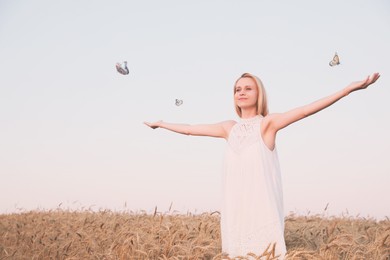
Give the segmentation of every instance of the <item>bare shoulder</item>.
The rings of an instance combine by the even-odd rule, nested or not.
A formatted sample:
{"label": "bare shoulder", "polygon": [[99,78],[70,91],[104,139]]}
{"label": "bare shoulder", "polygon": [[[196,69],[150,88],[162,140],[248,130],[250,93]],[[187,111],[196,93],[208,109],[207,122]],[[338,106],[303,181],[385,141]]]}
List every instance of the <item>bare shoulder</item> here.
{"label": "bare shoulder", "polygon": [[284,114],[282,113],[273,113],[264,117],[261,127],[261,131],[263,135],[266,134],[271,133],[271,135],[276,135],[276,132],[281,129],[278,127],[280,124],[281,120],[283,120]]}
{"label": "bare shoulder", "polygon": [[228,121],[224,121],[220,122],[220,123],[224,130],[225,134],[224,138],[227,139],[229,136],[230,132],[232,128],[237,122],[233,120],[226,120]]}
{"label": "bare shoulder", "polygon": [[263,118],[262,127],[262,131],[264,131],[270,128],[274,122],[280,114],[281,113],[272,113],[274,114],[269,114]]}
{"label": "bare shoulder", "polygon": [[237,122],[233,120],[226,120],[228,121],[223,121],[219,123],[226,129],[229,129],[233,127]]}

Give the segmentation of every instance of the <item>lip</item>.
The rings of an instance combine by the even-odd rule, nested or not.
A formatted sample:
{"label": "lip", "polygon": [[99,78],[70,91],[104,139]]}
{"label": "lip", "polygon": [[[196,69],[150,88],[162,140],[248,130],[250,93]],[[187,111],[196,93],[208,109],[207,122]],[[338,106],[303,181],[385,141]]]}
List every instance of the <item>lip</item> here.
{"label": "lip", "polygon": [[247,100],[247,98],[240,98],[237,100]]}

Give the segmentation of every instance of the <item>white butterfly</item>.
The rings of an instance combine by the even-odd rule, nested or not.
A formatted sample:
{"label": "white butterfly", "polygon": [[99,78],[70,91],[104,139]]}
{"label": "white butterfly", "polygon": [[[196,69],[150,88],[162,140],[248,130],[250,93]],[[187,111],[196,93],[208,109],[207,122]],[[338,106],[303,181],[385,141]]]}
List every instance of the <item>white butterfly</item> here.
{"label": "white butterfly", "polygon": [[339,56],[338,56],[337,52],[336,52],[333,58],[329,63],[330,66],[335,66],[340,64]]}
{"label": "white butterfly", "polygon": [[125,75],[129,74],[129,70],[127,66],[127,61],[124,61],[123,64],[117,63],[116,64],[116,68],[119,73],[123,75]]}
{"label": "white butterfly", "polygon": [[182,105],[183,104],[183,100],[176,99],[175,101],[175,105],[178,106]]}

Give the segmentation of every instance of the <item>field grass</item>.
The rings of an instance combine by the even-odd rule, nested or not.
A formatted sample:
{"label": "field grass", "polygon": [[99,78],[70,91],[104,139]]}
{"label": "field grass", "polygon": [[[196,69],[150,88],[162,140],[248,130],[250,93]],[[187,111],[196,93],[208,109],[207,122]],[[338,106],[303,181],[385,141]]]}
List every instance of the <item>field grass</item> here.
{"label": "field grass", "polygon": [[[120,212],[104,211],[94,212],[86,210],[80,211],[74,211],[58,209],[51,211],[32,211],[15,214],[6,214],[0,215],[0,259],[226,259],[230,259],[221,254],[220,228],[219,223],[220,217],[218,212],[194,215],[190,214],[161,213],[147,214],[143,212]],[[287,259],[390,259],[390,219],[378,221],[373,219],[345,217],[300,216],[290,215],[285,219],[285,235],[288,253]],[[278,259],[272,256],[272,250],[268,250],[261,256],[251,255],[241,259]]]}

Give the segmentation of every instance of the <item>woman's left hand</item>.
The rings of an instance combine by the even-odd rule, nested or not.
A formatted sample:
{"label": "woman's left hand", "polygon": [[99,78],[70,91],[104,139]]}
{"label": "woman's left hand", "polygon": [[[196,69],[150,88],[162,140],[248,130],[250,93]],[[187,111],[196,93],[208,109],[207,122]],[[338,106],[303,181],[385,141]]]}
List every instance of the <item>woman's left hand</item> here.
{"label": "woman's left hand", "polygon": [[376,82],[376,81],[380,76],[380,74],[378,73],[373,73],[372,75],[367,77],[365,80],[353,82],[349,85],[347,87],[348,93],[350,93],[354,91],[367,88],[370,85]]}

